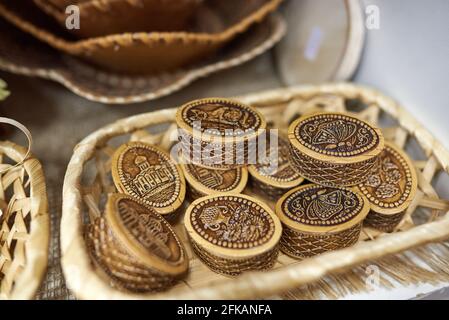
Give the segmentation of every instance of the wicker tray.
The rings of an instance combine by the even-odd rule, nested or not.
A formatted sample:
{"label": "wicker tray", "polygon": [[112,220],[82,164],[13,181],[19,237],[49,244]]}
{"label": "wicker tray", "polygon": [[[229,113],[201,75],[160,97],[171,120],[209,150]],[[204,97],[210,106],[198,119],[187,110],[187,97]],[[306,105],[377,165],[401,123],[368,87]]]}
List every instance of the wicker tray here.
{"label": "wicker tray", "polygon": [[[101,213],[103,196],[114,189],[110,177],[110,157],[116,147],[127,140],[143,140],[169,149],[171,135],[176,126],[173,122],[176,110],[171,109],[148,113],[120,120],[95,132],[83,140],[75,149],[65,177],[63,195],[63,212],[61,226],[62,265],[68,286],[78,298],[99,299],[134,298],[211,299],[232,299],[270,297],[279,293],[288,298],[318,298],[324,294],[328,297],[335,298],[353,291],[362,290],[365,286],[366,271],[364,263],[376,264],[389,276],[380,280],[381,286],[394,287],[393,279],[403,283],[425,281],[449,281],[449,268],[446,262],[449,256],[449,247],[444,243],[421,246],[449,238],[449,201],[439,198],[432,184],[439,172],[449,173],[449,154],[438,141],[396,102],[374,90],[349,84],[332,84],[319,86],[307,86],[277,90],[240,97],[242,101],[258,107],[269,122],[280,128],[285,128],[287,123],[298,114],[319,108],[328,110],[357,112],[360,117],[383,126],[385,136],[406,150],[417,149],[421,155],[414,161],[419,179],[419,190],[403,220],[393,234],[386,234],[365,228],[357,246],[298,261],[281,254],[274,269],[263,273],[254,272],[245,274],[237,278],[226,278],[212,272],[194,256],[188,244],[183,226],[178,222],[174,229],[186,243],[191,260],[189,276],[173,288],[163,293],[140,295],[116,291],[97,274],[87,252],[83,236],[83,224]],[[409,256],[410,252],[414,254],[413,262]],[[252,193],[248,188],[245,193]]]}
{"label": "wicker tray", "polygon": [[4,212],[0,219],[1,226],[0,235],[0,245],[1,249],[0,262],[0,299],[30,299],[34,297],[45,275],[47,264],[50,233],[47,197],[45,181],[41,163],[31,155],[20,165],[12,168],[13,164],[22,161],[27,153],[26,149],[11,142],[4,141],[0,143],[0,171],[9,170],[1,174],[0,195],[0,209]]}

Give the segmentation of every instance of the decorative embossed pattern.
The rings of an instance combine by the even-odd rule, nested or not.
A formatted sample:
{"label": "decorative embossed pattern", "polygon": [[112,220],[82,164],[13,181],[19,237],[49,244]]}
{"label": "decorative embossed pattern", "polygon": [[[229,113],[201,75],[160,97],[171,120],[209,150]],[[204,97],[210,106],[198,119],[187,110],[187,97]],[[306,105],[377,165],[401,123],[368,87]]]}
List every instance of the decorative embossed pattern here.
{"label": "decorative embossed pattern", "polygon": [[411,169],[405,158],[391,146],[387,145],[377,160],[377,164],[371,170],[366,181],[359,185],[359,188],[372,204],[378,207],[386,209],[394,209],[399,207],[405,202],[410,199],[413,187],[417,182],[413,180]]}
{"label": "decorative embossed pattern", "polygon": [[224,248],[239,249],[250,249],[267,243],[274,236],[274,221],[268,212],[256,203],[248,199],[234,196],[217,196],[203,201],[197,204],[193,209],[190,217],[190,221],[193,228],[203,239],[213,244]]}
{"label": "decorative embossed pattern", "polygon": [[369,125],[356,118],[340,114],[320,114],[306,119],[298,124],[294,131],[296,139],[303,145],[309,149],[321,154],[340,157],[351,157],[359,155],[375,149],[379,143],[379,136]]}
{"label": "decorative embossed pattern", "polygon": [[[279,182],[289,182],[297,180],[301,178],[300,174],[294,169],[291,161],[290,144],[284,137],[278,136],[277,150],[273,150],[270,142],[266,158],[261,160],[258,164],[251,166],[255,170],[262,176],[274,181]],[[274,167],[270,155],[275,152],[277,152],[277,165]]]}
{"label": "decorative embossed pattern", "polygon": [[188,174],[195,178],[196,181],[206,187],[212,190],[222,192],[228,192],[234,190],[239,184],[242,178],[242,169],[239,168],[219,171],[202,167],[196,165],[190,164],[185,164],[184,167]]}
{"label": "decorative embossed pattern", "polygon": [[[205,99],[192,102],[182,108],[182,120],[192,128],[204,132],[207,130],[214,130],[214,135],[227,136],[238,136],[246,134],[251,130],[255,131],[259,129],[262,123],[259,115],[251,108],[245,105],[233,101],[221,99]],[[198,126],[199,122],[202,125]]]}
{"label": "decorative embossed pattern", "polygon": [[93,223],[87,226],[86,231],[86,242],[89,252],[93,259],[103,272],[112,280],[112,284],[118,288],[134,292],[151,292],[163,290],[175,283],[173,277],[167,276],[154,270],[148,268],[143,265],[135,258],[127,253],[127,251],[116,239],[103,218],[97,218]]}
{"label": "decorative embossed pattern", "polygon": [[279,252],[278,247],[256,256],[250,258],[238,259],[227,259],[213,254],[196,245],[194,241],[191,241],[193,251],[212,271],[226,275],[235,276],[247,271],[256,270],[262,271],[271,269],[276,262]]}
{"label": "decorative embossed pattern", "polygon": [[150,145],[142,143],[130,143],[124,148],[117,151],[119,153],[114,164],[118,173],[116,177],[113,173],[114,181],[119,191],[125,192],[130,195],[142,200],[146,204],[155,208],[164,208],[174,204],[180,198],[181,188],[181,181],[180,174],[177,167],[167,154],[161,150]]}
{"label": "decorative embossed pattern", "polygon": [[360,184],[366,180],[370,171],[376,164],[378,158],[374,157],[367,160],[360,162],[348,164],[332,164],[316,160],[298,151],[293,147],[291,148],[292,156],[292,160],[299,173],[308,180],[312,181],[319,184],[336,187],[341,186],[352,186]]}
{"label": "decorative embossed pattern", "polygon": [[[191,163],[212,169],[226,170],[243,166],[249,162],[249,146],[257,144],[256,138],[246,139],[237,143],[228,143],[216,144],[200,140],[201,139],[195,139],[184,130],[180,130],[180,146],[182,151],[183,157]],[[205,150],[210,150],[210,152],[206,152]]]}
{"label": "decorative embossed pattern", "polygon": [[313,185],[294,192],[283,201],[282,206],[283,213],[290,219],[301,224],[316,226],[332,226],[341,224],[351,220],[359,214],[363,207],[364,203],[360,196],[353,192],[347,189],[339,189],[335,188]]}
{"label": "decorative embossed pattern", "polygon": [[147,250],[148,254],[156,256],[170,263],[176,263],[182,258],[183,254],[179,240],[175,236],[172,230],[169,226],[166,220],[154,212],[132,200],[126,198],[122,198],[118,200],[117,206],[120,219],[138,242]]}
{"label": "decorative embossed pattern", "polygon": [[340,232],[324,234],[314,234],[296,231],[289,228],[284,228],[282,236],[279,244],[282,252],[295,258],[306,258],[329,251],[341,249],[354,245],[359,239],[361,228],[361,222],[348,229]]}

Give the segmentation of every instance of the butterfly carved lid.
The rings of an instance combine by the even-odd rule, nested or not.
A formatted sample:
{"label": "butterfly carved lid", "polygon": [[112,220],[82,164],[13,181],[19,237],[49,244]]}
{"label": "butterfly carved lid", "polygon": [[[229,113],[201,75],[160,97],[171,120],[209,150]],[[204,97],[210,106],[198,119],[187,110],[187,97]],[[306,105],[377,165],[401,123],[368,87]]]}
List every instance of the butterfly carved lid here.
{"label": "butterfly carved lid", "polygon": [[246,186],[248,178],[248,170],[244,167],[242,167],[224,170],[219,170],[207,168],[184,162],[181,165],[185,178],[193,188],[203,194],[208,195],[220,193],[220,194],[227,193],[240,193]]}
{"label": "butterfly carved lid", "polygon": [[297,186],[305,180],[297,171],[292,163],[289,143],[287,139],[280,135],[276,135],[277,141],[276,148],[271,143],[271,138],[267,145],[266,158],[260,160],[258,164],[248,166],[248,170],[252,177],[260,181],[276,188],[289,189]]}
{"label": "butterfly carved lid", "polygon": [[276,204],[276,212],[282,223],[295,230],[307,232],[335,232],[345,230],[363,221],[369,211],[369,204],[366,198],[362,195],[348,188],[335,188],[322,186],[314,184],[310,184],[301,186],[287,192]]}
{"label": "butterfly carved lid", "polygon": [[208,196],[198,199],[191,204],[187,210],[184,219],[184,224],[191,239],[197,244],[216,255],[227,258],[245,258],[255,256],[266,252],[274,248],[280,240],[282,229],[279,219],[267,205],[254,198],[245,195],[235,194],[230,195],[214,195]]}
{"label": "butterfly carved lid", "polygon": [[188,259],[186,255],[184,247],[168,222],[154,210],[150,209],[138,200],[127,195],[121,194],[109,194],[106,206],[105,217],[112,233],[126,249],[139,259],[140,262],[146,266],[157,271],[174,276],[180,275],[187,271],[188,265]]}
{"label": "butterfly carved lid", "polygon": [[148,206],[155,209],[160,214],[170,214],[177,210],[182,204],[184,200],[186,191],[184,175],[178,165],[171,159],[169,154],[160,148],[143,142],[129,142],[120,146],[115,152],[112,158],[111,168],[113,181],[119,192],[124,193],[139,199]]}
{"label": "butterfly carved lid", "polygon": [[363,183],[358,185],[359,191],[365,195],[370,203],[372,210],[378,213],[387,214],[395,214],[406,210],[415,196],[417,188],[418,181],[414,166],[408,156],[400,149],[391,143],[387,142],[385,148],[378,158],[377,163],[370,172],[367,180]]}
{"label": "butterfly carved lid", "polygon": [[317,112],[298,118],[289,126],[288,135],[291,144],[295,148],[316,160],[340,164],[344,164],[365,161],[380,154],[384,147],[384,138],[380,129],[358,118],[354,115],[343,113]]}
{"label": "butterfly carved lid", "polygon": [[262,114],[255,109],[245,104],[232,100],[221,98],[207,98],[190,102],[180,107],[177,112],[176,117],[177,126],[191,135],[195,133],[201,136],[202,141],[227,142],[234,142],[254,138],[260,134],[260,130],[266,129],[266,122]]}

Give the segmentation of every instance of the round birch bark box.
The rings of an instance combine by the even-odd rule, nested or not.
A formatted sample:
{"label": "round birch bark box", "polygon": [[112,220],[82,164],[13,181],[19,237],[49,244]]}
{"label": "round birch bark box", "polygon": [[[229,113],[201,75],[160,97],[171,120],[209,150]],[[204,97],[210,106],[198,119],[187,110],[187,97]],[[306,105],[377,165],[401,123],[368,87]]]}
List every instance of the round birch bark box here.
{"label": "round birch bark box", "polygon": [[327,187],[314,184],[308,184],[294,189],[286,193],[276,204],[276,212],[283,225],[283,232],[280,244],[281,250],[288,255],[297,258],[309,257],[329,251],[343,248],[353,245],[358,241],[363,222],[369,211],[369,204],[365,197],[355,192],[351,189]]}
{"label": "round birch bark box", "polygon": [[384,148],[384,139],[380,129],[348,113],[317,112],[298,118],[289,126],[288,135],[291,147],[292,158],[298,172],[308,180],[325,186],[354,186],[366,180],[371,169],[376,165],[378,156]]}
{"label": "round birch bark box", "polygon": [[187,210],[184,221],[194,252],[212,271],[226,275],[237,275],[245,271],[270,269],[275,263],[278,255],[278,244],[282,229],[280,221],[268,206],[254,198],[244,195],[214,195],[201,198],[193,202]]}

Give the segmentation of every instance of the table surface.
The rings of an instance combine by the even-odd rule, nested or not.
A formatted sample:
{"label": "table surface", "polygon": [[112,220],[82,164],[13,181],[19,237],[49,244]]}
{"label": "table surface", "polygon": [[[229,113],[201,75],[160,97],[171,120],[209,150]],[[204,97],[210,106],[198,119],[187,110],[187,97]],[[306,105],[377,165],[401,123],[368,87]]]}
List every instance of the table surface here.
{"label": "table surface", "polygon": [[[31,130],[34,140],[34,152],[44,165],[52,211],[52,231],[57,236],[61,205],[61,193],[64,174],[74,146],[87,135],[101,127],[123,117],[159,109],[178,106],[186,101],[202,97],[219,96],[231,96],[280,87],[272,53],[267,53],[242,66],[216,74],[196,82],[176,94],[154,101],[132,105],[110,106],[88,101],[69,92],[60,85],[40,79],[27,78],[4,73],[0,73],[0,77],[7,81],[12,94],[1,106],[3,116],[11,117],[23,123]],[[447,86],[449,42],[447,38],[447,20],[449,13],[449,2],[445,0],[434,0],[430,3],[423,0],[399,1],[364,1],[364,5],[373,4],[379,6],[381,19],[380,29],[367,31],[367,42],[361,64],[354,78],[355,82],[366,84],[380,89],[398,100],[407,108],[436,136],[449,148],[449,131],[447,127],[447,114],[446,105],[449,100],[449,91]],[[352,295],[345,298],[358,299],[367,298],[400,299],[411,298],[421,293],[425,293],[443,286],[434,287],[429,285],[413,286],[388,291],[381,289],[365,294]],[[58,262],[58,242],[53,242],[52,246],[53,252],[48,277],[54,280],[59,276],[60,268]],[[63,283],[57,283],[58,288],[53,288],[54,298],[68,297]],[[11,139],[20,143],[22,137],[16,136]],[[447,292],[437,297],[448,297]],[[44,293],[41,297],[52,298]]]}

